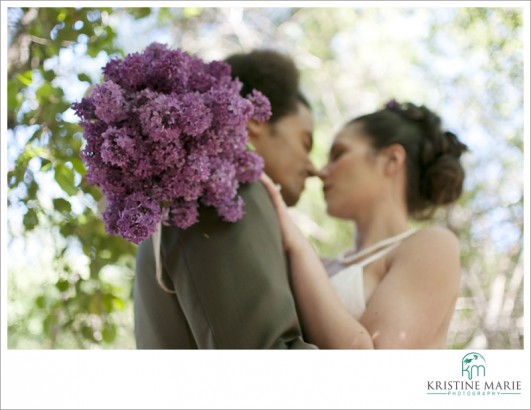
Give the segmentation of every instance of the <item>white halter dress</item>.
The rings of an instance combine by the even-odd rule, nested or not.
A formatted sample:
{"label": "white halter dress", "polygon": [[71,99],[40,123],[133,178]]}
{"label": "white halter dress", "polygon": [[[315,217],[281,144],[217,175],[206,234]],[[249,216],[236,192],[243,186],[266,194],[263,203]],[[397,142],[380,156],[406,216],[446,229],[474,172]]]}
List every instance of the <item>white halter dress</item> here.
{"label": "white halter dress", "polygon": [[391,244],[357,263],[354,263],[330,277],[331,284],[341,301],[353,315],[357,319],[359,320],[366,308],[366,301],[364,289],[364,278],[363,273],[364,267],[375,261],[397,247],[404,238],[412,234],[416,230],[412,229],[391,239]]}

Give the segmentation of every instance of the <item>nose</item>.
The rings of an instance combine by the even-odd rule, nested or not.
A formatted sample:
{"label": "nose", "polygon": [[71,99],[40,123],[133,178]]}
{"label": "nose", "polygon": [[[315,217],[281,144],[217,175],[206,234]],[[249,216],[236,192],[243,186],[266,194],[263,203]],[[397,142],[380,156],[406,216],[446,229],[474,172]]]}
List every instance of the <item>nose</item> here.
{"label": "nose", "polygon": [[318,176],[318,172],[319,172],[314,165],[311,160],[308,160],[306,170],[308,177],[311,177]]}
{"label": "nose", "polygon": [[329,174],[328,166],[326,166],[321,169],[322,170],[317,170],[315,174],[315,176],[319,177],[320,179],[324,181],[324,180]]}

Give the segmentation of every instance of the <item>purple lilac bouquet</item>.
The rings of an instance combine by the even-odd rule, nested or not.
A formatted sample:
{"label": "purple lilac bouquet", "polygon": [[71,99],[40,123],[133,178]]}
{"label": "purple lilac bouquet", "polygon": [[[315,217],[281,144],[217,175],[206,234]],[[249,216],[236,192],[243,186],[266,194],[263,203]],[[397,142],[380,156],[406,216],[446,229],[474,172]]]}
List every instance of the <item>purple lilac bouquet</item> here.
{"label": "purple lilac bouquet", "polygon": [[165,45],[153,43],[142,53],[133,53],[122,59],[111,60],[103,69],[104,81],[92,89],[89,95],[72,106],[81,120],[86,144],[81,154],[87,166],[87,181],[100,187],[107,199],[108,206],[103,215],[107,232],[119,235],[137,245],[156,231],[158,223],[171,224],[184,229],[197,222],[199,204],[214,207],[224,220],[234,222],[243,217],[243,199],[236,193],[240,184],[258,180],[263,168],[263,159],[248,149],[247,123],[249,119],[265,122],[271,115],[270,103],[266,97],[255,90],[245,98],[240,95],[242,84],[231,78],[229,65],[219,61],[207,63],[180,50],[170,50]]}

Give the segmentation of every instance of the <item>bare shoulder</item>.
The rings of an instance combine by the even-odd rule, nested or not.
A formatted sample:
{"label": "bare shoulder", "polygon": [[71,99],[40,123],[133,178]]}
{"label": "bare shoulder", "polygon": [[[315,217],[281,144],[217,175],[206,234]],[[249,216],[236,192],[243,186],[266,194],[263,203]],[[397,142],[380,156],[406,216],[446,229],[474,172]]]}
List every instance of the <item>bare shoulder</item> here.
{"label": "bare shoulder", "polygon": [[403,246],[401,246],[404,252],[412,252],[417,253],[428,252],[428,254],[435,251],[445,253],[459,253],[459,241],[455,233],[449,229],[441,226],[435,226],[435,225],[420,229],[403,241]]}
{"label": "bare shoulder", "polygon": [[452,276],[459,277],[460,273],[460,256],[459,241],[456,235],[450,230],[444,227],[438,226],[432,226],[420,229],[402,242],[401,246],[399,246],[391,264],[400,271],[407,272],[407,275],[421,275],[425,277],[430,277],[442,275],[448,277],[448,275]]}

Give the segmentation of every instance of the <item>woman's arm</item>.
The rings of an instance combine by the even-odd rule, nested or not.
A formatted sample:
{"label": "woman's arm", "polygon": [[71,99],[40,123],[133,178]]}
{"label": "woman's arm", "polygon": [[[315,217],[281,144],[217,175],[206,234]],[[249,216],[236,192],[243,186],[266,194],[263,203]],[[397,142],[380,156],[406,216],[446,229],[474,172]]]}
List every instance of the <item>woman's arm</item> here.
{"label": "woman's arm", "polygon": [[296,303],[300,312],[302,326],[310,340],[320,348],[343,349],[370,349],[374,348],[369,332],[345,307],[339,299],[335,291],[332,287],[326,272],[322,264],[308,240],[301,243],[290,250],[289,255],[291,270],[292,285]]}
{"label": "woman's arm", "polygon": [[278,214],[283,234],[283,244],[290,258],[292,285],[304,329],[311,341],[321,348],[353,349],[372,348],[386,349],[432,348],[436,339],[441,337],[441,329],[451,317],[459,291],[460,269],[458,240],[449,229],[435,227],[423,229],[404,241],[392,259],[386,275],[374,292],[360,321],[356,320],[340,301],[330,283],[323,265],[311,245],[292,221],[280,194],[271,181],[267,177],[262,179],[269,191]]}
{"label": "woman's arm", "polygon": [[264,176],[262,180],[271,196],[279,218],[283,236],[283,243],[290,260],[292,284],[296,302],[300,313],[302,325],[311,342],[321,348],[352,349],[373,348],[371,337],[367,331],[350,313],[340,301],[330,283],[327,274],[321,261],[310,244],[291,219],[280,194],[270,179]]}
{"label": "woman's arm", "polygon": [[447,331],[460,289],[460,260],[459,243],[455,235],[448,229],[434,226],[420,230],[404,241],[389,262],[388,271],[370,298],[367,308],[360,320],[372,336],[375,348],[390,349],[409,349],[432,348],[445,346]]}

